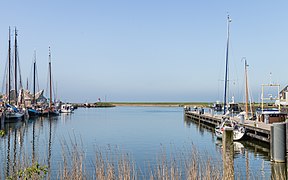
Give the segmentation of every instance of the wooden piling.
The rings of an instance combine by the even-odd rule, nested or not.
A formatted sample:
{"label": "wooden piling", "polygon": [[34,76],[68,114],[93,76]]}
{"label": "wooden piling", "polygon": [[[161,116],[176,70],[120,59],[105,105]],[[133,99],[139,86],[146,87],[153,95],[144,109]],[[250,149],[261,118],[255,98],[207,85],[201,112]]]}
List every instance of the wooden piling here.
{"label": "wooden piling", "polygon": [[0,129],[4,129],[4,126],[5,116],[4,112],[1,112],[0,117],[0,122],[1,120],[0,125]]}
{"label": "wooden piling", "polygon": [[224,131],[223,138],[222,137],[223,151],[223,179],[226,180],[234,180],[234,157],[233,159],[234,152],[233,135],[233,128],[228,128],[226,127]]}
{"label": "wooden piling", "polygon": [[285,162],[286,160],[286,122],[282,123],[273,123],[273,127],[271,132],[271,146],[270,148],[272,153],[271,154],[271,160],[275,162]]}
{"label": "wooden piling", "polygon": [[287,160],[286,160],[288,163],[288,124],[286,124],[286,154]]}

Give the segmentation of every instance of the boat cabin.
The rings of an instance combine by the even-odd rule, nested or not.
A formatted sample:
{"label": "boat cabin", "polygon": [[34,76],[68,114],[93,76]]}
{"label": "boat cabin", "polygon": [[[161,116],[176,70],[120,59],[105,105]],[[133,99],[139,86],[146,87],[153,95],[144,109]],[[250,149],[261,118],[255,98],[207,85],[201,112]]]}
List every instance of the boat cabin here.
{"label": "boat cabin", "polygon": [[241,112],[241,108],[240,108],[239,104],[235,103],[229,103],[228,108],[229,111],[231,112],[238,113],[236,112]]}
{"label": "boat cabin", "polygon": [[218,102],[217,102],[213,104],[213,109],[216,111],[222,111],[222,104]]}
{"label": "boat cabin", "polygon": [[277,110],[271,109],[273,110],[264,110],[261,112],[257,112],[257,120],[260,122],[264,122],[266,124],[271,124],[277,122],[283,122],[285,121],[287,117],[287,113],[281,112]]}

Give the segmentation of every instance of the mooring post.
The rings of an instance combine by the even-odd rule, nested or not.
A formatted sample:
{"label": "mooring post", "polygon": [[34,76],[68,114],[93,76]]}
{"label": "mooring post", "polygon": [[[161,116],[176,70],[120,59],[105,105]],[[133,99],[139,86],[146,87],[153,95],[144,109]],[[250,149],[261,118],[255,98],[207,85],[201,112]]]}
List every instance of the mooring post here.
{"label": "mooring post", "polygon": [[286,160],[286,122],[283,122],[279,123],[273,123],[273,128],[271,128],[271,141],[270,139],[271,148],[270,146],[271,152],[271,161],[278,162],[285,162]]}
{"label": "mooring post", "polygon": [[5,113],[3,112],[1,112],[1,118],[0,116],[1,120],[0,121],[1,121],[0,125],[0,129],[4,129]]}
{"label": "mooring post", "polygon": [[[288,162],[288,133],[287,135],[288,131],[288,125],[286,120],[286,162]],[[287,167],[288,167],[288,166],[287,165]],[[288,171],[288,168],[287,169]]]}
{"label": "mooring post", "polygon": [[274,158],[274,153],[273,149],[274,151],[273,147],[274,141],[273,143],[274,139],[273,137],[274,137],[273,133],[274,135],[274,128],[273,124],[270,128],[270,160],[272,161]]}
{"label": "mooring post", "polygon": [[211,109],[211,116],[214,117],[214,109]]}
{"label": "mooring post", "polygon": [[224,130],[223,139],[222,137],[223,151],[223,179],[226,180],[234,180],[234,161],[233,156],[234,152],[233,135],[233,128],[227,127]]}

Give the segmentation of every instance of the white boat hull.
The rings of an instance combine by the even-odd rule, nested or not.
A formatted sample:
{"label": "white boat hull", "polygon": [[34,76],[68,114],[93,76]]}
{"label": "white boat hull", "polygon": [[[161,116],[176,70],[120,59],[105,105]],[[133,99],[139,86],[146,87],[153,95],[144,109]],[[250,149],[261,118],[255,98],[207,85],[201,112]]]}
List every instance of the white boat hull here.
{"label": "white boat hull", "polygon": [[72,113],[74,111],[74,107],[70,104],[65,104],[61,106],[60,112],[63,113]]}
{"label": "white boat hull", "polygon": [[70,109],[71,110],[61,109],[61,113],[72,113],[74,111]]}
{"label": "white boat hull", "polygon": [[[245,128],[243,126],[239,126],[235,125],[233,128],[233,140],[235,141],[240,140],[244,137],[245,133]],[[215,134],[217,138],[222,139],[225,128],[225,124],[223,121],[223,123],[215,128]]]}

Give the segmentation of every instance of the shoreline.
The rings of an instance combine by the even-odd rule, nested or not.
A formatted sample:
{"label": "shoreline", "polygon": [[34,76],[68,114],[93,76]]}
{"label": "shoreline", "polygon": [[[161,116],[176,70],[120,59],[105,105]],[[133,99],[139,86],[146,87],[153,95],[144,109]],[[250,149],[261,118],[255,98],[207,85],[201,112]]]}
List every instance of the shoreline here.
{"label": "shoreline", "polygon": [[143,107],[175,107],[194,106],[201,106],[206,107],[212,104],[208,102],[103,102],[99,103],[86,103],[85,104],[81,103],[74,103],[72,104],[78,107],[93,107],[97,108],[102,107],[107,107],[124,106]]}

